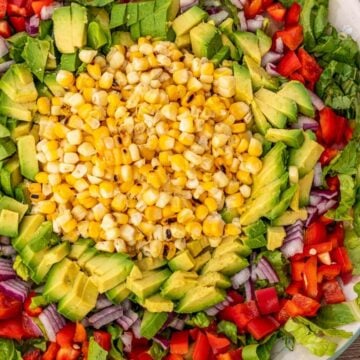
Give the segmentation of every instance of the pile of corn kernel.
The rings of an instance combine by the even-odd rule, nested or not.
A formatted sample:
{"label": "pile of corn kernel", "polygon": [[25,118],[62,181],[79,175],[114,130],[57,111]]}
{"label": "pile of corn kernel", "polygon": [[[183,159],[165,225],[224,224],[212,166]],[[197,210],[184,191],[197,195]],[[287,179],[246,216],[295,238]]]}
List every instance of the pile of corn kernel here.
{"label": "pile of corn kernel", "polygon": [[177,250],[185,249],[187,240],[206,237],[212,246],[217,246],[225,236],[237,236],[241,231],[238,217],[226,225],[219,213],[223,207],[240,211],[244,202],[251,194],[252,177],[261,170],[262,141],[248,130],[252,120],[249,105],[235,100],[235,82],[231,65],[215,68],[212,62],[179,50],[173,43],[142,38],[129,48],[114,46],[106,57],[91,50],[80,50],[80,59],[87,64],[86,71],[75,77],[71,72],[60,70],[55,80],[66,90],[64,96],[38,98],[39,137],[37,149],[41,171],[36,177],[37,182],[29,186],[33,201],[33,213],[40,213],[53,222],[54,230],[66,240],[75,241],[80,237],[95,239],[99,250],[138,253],[156,257],[164,255],[171,258]]}

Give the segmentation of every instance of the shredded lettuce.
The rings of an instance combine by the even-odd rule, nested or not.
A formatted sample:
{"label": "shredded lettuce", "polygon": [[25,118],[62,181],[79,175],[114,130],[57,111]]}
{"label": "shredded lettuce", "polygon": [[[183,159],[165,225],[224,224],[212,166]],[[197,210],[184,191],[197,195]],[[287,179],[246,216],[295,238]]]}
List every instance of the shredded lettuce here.
{"label": "shredded lettuce", "polygon": [[150,346],[149,352],[151,356],[154,360],[161,360],[166,356],[168,351],[162,348],[161,345],[155,342],[154,341],[151,347]]}
{"label": "shredded lettuce", "polygon": [[350,229],[346,229],[345,239],[344,244],[348,251],[349,256],[353,265],[353,275],[360,275],[360,238],[354,230]]}
{"label": "shredded lettuce", "polygon": [[271,351],[276,342],[278,338],[278,334],[276,332],[275,334],[265,339],[263,342],[259,343],[250,344],[244,347],[242,351],[242,359],[245,360],[270,360],[271,356]]}
{"label": "shredded lettuce", "polygon": [[16,349],[14,341],[9,339],[0,338],[0,354],[2,355],[3,359],[12,360],[21,360],[22,358],[21,353]]}
{"label": "shredded lettuce", "polygon": [[106,360],[108,355],[108,352],[101,347],[94,339],[93,337],[90,337],[88,355],[88,360]]}
{"label": "shredded lettuce", "polygon": [[115,325],[108,325],[107,327],[107,331],[111,336],[112,340],[112,344],[111,348],[109,352],[109,357],[114,360],[124,360],[123,353],[123,345],[121,340],[120,337],[121,336],[123,331],[122,330],[119,326]]}
{"label": "shredded lettuce", "polygon": [[186,320],[186,324],[192,326],[201,328],[205,328],[209,326],[211,322],[211,321],[210,317],[205,314],[204,312],[199,312],[194,315],[189,318],[191,319]]}

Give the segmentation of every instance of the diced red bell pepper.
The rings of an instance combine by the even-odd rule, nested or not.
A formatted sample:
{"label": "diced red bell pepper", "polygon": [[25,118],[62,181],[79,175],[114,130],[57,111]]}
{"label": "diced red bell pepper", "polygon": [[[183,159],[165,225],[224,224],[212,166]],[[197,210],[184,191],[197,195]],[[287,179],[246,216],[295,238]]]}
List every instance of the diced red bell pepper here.
{"label": "diced red bell pepper", "polygon": [[340,116],[336,116],[337,132],[336,131],[335,143],[338,144],[344,144],[346,139],[345,138],[345,130],[347,126],[347,119],[343,117]]}
{"label": "diced red bell pepper", "polygon": [[336,141],[337,133],[337,117],[335,113],[331,108],[327,107],[324,108],[324,109],[320,111],[320,125],[322,136],[323,141],[327,144],[332,144]]}
{"label": "diced red bell pepper", "polygon": [[74,335],[73,340],[75,343],[82,343],[87,340],[87,335],[85,327],[79,322],[76,323],[75,331]]}
{"label": "diced red bell pepper", "polygon": [[11,0],[7,2],[14,5],[15,5],[19,7],[23,7],[23,8],[27,6],[27,1],[29,0]]}
{"label": "diced red bell pepper", "polygon": [[266,10],[270,17],[276,21],[281,22],[283,22],[284,21],[286,12],[286,8],[280,3],[276,3],[267,7]]}
{"label": "diced red bell pepper", "polygon": [[323,253],[330,252],[332,249],[333,248],[332,243],[331,241],[328,241],[324,242],[310,245],[306,245],[304,246],[303,255],[306,257],[314,255],[322,254]]}
{"label": "diced red bell pepper", "polygon": [[243,303],[244,301],[244,297],[236,291],[234,290],[229,290],[227,293],[228,297],[229,295],[232,300],[233,300],[232,304],[234,305],[239,303]]}
{"label": "diced red bell pepper", "polygon": [[98,330],[93,332],[94,339],[104,350],[109,351],[110,351],[111,347],[111,334],[105,331]]}
{"label": "diced red bell pepper", "polygon": [[56,360],[78,360],[82,351],[75,349],[72,347],[63,347],[59,349],[56,356]]}
{"label": "diced red bell pepper", "polygon": [[305,84],[305,80],[303,76],[298,72],[293,72],[295,73],[290,74],[289,79],[298,81],[302,83],[303,84]]}
{"label": "diced red bell pepper", "polygon": [[4,18],[6,14],[7,6],[7,0],[0,0],[0,20]]}
{"label": "diced red bell pepper", "polygon": [[57,344],[61,347],[72,347],[76,327],[76,323],[67,323],[56,335],[56,340]]}
{"label": "diced red bell pepper", "polygon": [[240,330],[244,330],[248,322],[254,318],[259,316],[259,311],[255,302],[256,301],[250,301],[245,303],[227,307],[222,311],[219,315],[221,319],[234,322]]}
{"label": "diced red bell pepper", "polygon": [[277,71],[282,75],[286,77],[287,77],[301,68],[301,64],[299,60],[299,59],[294,51],[289,51],[284,55],[286,56],[282,57],[277,67]]}
{"label": "diced red bell pepper", "polygon": [[327,177],[326,180],[327,185],[329,189],[329,190],[334,191],[339,191],[340,186],[340,182],[338,176],[334,176],[332,177]]}
{"label": "diced red bell pepper", "polygon": [[171,354],[168,354],[165,358],[165,360],[181,360],[185,359],[180,355],[174,354],[169,353]]}
{"label": "diced red bell pepper", "polygon": [[40,315],[42,311],[42,309],[41,307],[37,307],[33,309],[30,308],[31,302],[32,302],[32,298],[36,296],[36,294],[33,290],[28,296],[24,303],[24,309],[27,314],[32,317],[36,317]]}
{"label": "diced red bell pepper", "polygon": [[170,344],[170,353],[174,354],[183,355],[187,354],[189,350],[189,335],[188,331],[177,331],[179,332],[174,332],[171,337]]}
{"label": "diced red bell pepper", "polygon": [[22,308],[22,302],[12,297],[8,296],[4,293],[0,291],[0,320],[3,320],[13,318],[21,314]]}
{"label": "diced red bell pepper", "polygon": [[[289,49],[294,51],[295,50],[302,44],[303,40],[303,27],[301,25],[297,25],[284,29],[286,30],[278,31],[276,35],[282,38],[283,42],[287,47]],[[306,77],[301,68],[300,72],[306,80],[308,78]],[[299,56],[300,63],[301,62],[302,62],[300,58]]]}
{"label": "diced red bell pepper", "polygon": [[278,321],[281,325],[285,324],[290,317],[286,310],[284,309],[285,305],[289,300],[285,299],[281,299],[280,302],[280,311],[274,316],[277,322]]}
{"label": "diced red bell pepper", "polygon": [[59,349],[60,348],[58,344],[54,342],[51,342],[48,347],[45,353],[43,354],[42,359],[43,360],[55,360]]}
{"label": "diced red bell pepper", "polygon": [[10,15],[9,20],[11,24],[17,32],[21,32],[26,30],[26,21],[24,17],[18,16],[11,16]]}
{"label": "diced red bell pepper", "polygon": [[321,165],[324,166],[328,165],[335,156],[337,156],[338,152],[339,152],[338,149],[326,148],[323,152],[321,156],[319,162],[320,160]]}
{"label": "diced red bell pepper", "polygon": [[0,36],[4,38],[7,38],[11,36],[11,29],[9,23],[5,20],[1,20],[0,23]]}
{"label": "diced red bell pepper", "polygon": [[225,337],[216,335],[210,332],[206,332],[206,334],[208,341],[213,353],[215,355],[227,352],[229,349],[231,344],[229,340]]}
{"label": "diced red bell pepper", "polygon": [[304,244],[307,245],[311,245],[320,243],[326,241],[327,233],[325,224],[319,221],[315,221],[308,226],[305,232],[304,240]]}
{"label": "diced red bell pepper", "polygon": [[319,266],[318,271],[318,283],[319,283],[323,282],[324,278],[326,280],[330,280],[334,279],[339,275],[340,275],[341,270],[341,266],[338,264],[332,264],[328,265],[323,265]]}
{"label": "diced red bell pepper", "polygon": [[305,263],[304,276],[305,292],[309,297],[316,298],[316,297],[318,293],[317,274],[317,257],[315,256],[311,256]]}
{"label": "diced red bell pepper", "polygon": [[291,277],[293,281],[299,281],[297,282],[303,281],[303,275],[305,263],[302,261],[292,261],[291,264]]}
{"label": "diced red bell pepper", "polygon": [[341,266],[341,273],[343,274],[352,272],[353,267],[346,248],[344,247],[339,247],[337,248],[332,250],[331,255],[332,260]]}
{"label": "diced red bell pepper", "polygon": [[314,84],[318,81],[320,77],[323,70],[317,62],[316,59],[307,52],[302,48],[301,47],[298,51],[298,56],[301,63],[302,67],[300,71],[306,80]]}
{"label": "diced red bell pepper", "polygon": [[211,350],[209,342],[207,337],[203,332],[199,331],[195,342],[192,360],[197,360],[208,359],[211,353]]}
{"label": "diced red bell pepper", "polygon": [[136,360],[153,360],[152,356],[147,352],[142,352],[142,353],[138,355]]}
{"label": "diced red bell pepper", "polygon": [[349,123],[348,121],[345,131],[345,139],[347,144],[350,140],[351,140],[353,136],[353,132],[354,130],[349,124]]}
{"label": "diced red bell pepper", "polygon": [[20,6],[17,5],[12,3],[8,3],[7,6],[7,15],[10,16],[15,16],[26,17],[29,15],[27,11],[26,7]]}
{"label": "diced red bell pepper", "polygon": [[280,307],[278,295],[276,291],[275,287],[268,287],[270,288],[259,289],[255,291],[255,295],[260,312],[262,315],[266,315],[274,313],[279,311]]}
{"label": "diced red bell pepper", "polygon": [[38,15],[39,16],[43,7],[45,6],[49,6],[53,1],[54,0],[40,0],[36,1],[32,1],[32,4],[31,4],[34,14]]}
{"label": "diced red bell pepper", "polygon": [[294,295],[300,293],[302,293],[303,289],[303,281],[292,281],[285,290],[288,295]]}
{"label": "diced red bell pepper", "polygon": [[194,342],[197,338],[198,334],[200,330],[199,328],[191,328],[189,331],[190,336]]}
{"label": "diced red bell pepper", "polygon": [[344,294],[340,285],[336,279],[332,279],[334,280],[329,280],[323,283],[322,285],[323,295],[326,303],[329,304],[341,303],[345,301],[346,301]]}
{"label": "diced red bell pepper", "polygon": [[344,242],[345,235],[343,223],[341,222],[336,222],[335,227],[335,229],[331,232],[330,236],[332,236],[335,238],[331,241],[333,241],[333,247],[335,248],[339,246],[343,246]]}
{"label": "diced red bell pepper", "polygon": [[34,350],[27,351],[22,357],[23,360],[41,360],[42,358],[41,351],[38,349],[32,349]]}
{"label": "diced red bell pepper", "polygon": [[0,337],[11,339],[20,340],[28,337],[27,336],[27,335],[23,328],[21,316],[17,316],[10,319],[2,320],[0,320]]}
{"label": "diced red bell pepper", "polygon": [[242,348],[238,348],[240,349],[233,350],[224,354],[221,354],[217,355],[216,360],[242,360]]}
{"label": "diced red bell pepper", "polygon": [[247,325],[247,329],[253,337],[257,340],[259,340],[269,335],[275,331],[280,327],[280,325],[273,317],[269,316],[265,316],[263,317],[258,317],[254,319],[251,320]]}
{"label": "diced red bell pepper", "polygon": [[287,11],[286,13],[285,20],[285,25],[288,26],[296,25],[299,23],[301,11],[302,9],[299,3],[295,2],[294,2]]}
{"label": "diced red bell pepper", "polygon": [[87,341],[84,341],[81,345],[81,352],[83,356],[84,359],[87,359],[88,358],[89,342],[89,341],[85,340]]}
{"label": "diced red bell pepper", "polygon": [[317,301],[301,294],[295,294],[292,299],[287,302],[284,306],[284,308],[290,317],[303,316],[315,316],[320,307],[320,303]]}
{"label": "diced red bell pepper", "polygon": [[254,17],[262,12],[262,4],[263,6],[262,0],[250,0],[245,3],[244,10],[245,15],[247,19],[251,18],[255,18]]}
{"label": "diced red bell pepper", "polygon": [[327,225],[331,225],[330,224],[334,223],[334,220],[329,218],[324,215],[323,215],[319,217],[319,222],[320,220],[323,224]]}

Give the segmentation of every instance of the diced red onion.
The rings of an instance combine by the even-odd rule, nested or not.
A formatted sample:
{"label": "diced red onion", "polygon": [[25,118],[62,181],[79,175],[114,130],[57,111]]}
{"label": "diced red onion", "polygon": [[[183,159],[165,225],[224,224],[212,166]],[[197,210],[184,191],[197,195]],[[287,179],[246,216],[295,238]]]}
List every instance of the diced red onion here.
{"label": "diced red onion", "polygon": [[304,245],[302,240],[298,239],[299,240],[295,240],[284,243],[282,247],[281,246],[281,250],[283,254],[286,258],[289,258],[295,255],[295,254],[302,253]]}
{"label": "diced red onion", "polygon": [[51,342],[55,342],[56,340],[56,335],[59,330],[63,327],[64,327],[66,323],[64,319],[57,311],[55,305],[51,304],[46,308],[43,311],[39,316],[39,319],[43,326],[45,331],[48,338]]}
{"label": "diced red onion", "polygon": [[0,258],[0,269],[9,269],[9,270],[13,269],[12,262],[11,260],[3,258]]}
{"label": "diced red onion", "polygon": [[132,351],[132,346],[133,334],[130,332],[124,332],[120,337],[124,346],[124,349],[123,347],[124,352],[129,353]]}
{"label": "diced red onion", "polygon": [[238,16],[240,28],[241,31],[246,31],[247,29],[247,22],[245,16],[244,11],[239,11],[238,14]]}
{"label": "diced red onion", "polygon": [[311,98],[312,103],[316,109],[316,110],[320,111],[324,109],[325,107],[325,105],[319,96],[318,96],[313,92],[311,90],[307,89],[308,92]]}
{"label": "diced red onion", "polygon": [[324,201],[317,205],[317,210],[319,215],[323,215],[324,214],[329,210],[334,207],[337,203],[337,201],[335,200],[326,200],[328,201]]}
{"label": "diced red onion", "polygon": [[214,15],[218,13],[222,10],[220,7],[210,7],[206,9],[206,10],[209,15]]}
{"label": "diced red onion", "polygon": [[250,273],[250,269],[247,267],[236,274],[231,278],[232,286],[235,289],[237,289],[247,281],[248,281],[251,275]]}
{"label": "diced red onion", "polygon": [[245,295],[246,301],[250,301],[254,299],[254,289],[253,282],[251,281],[247,281],[245,284]]}
{"label": "diced red onion", "polygon": [[312,130],[316,131],[318,129],[319,125],[319,124],[316,120],[309,117],[303,116],[299,116],[298,119],[297,123],[293,124],[292,127],[306,130]]}
{"label": "diced red onion", "polygon": [[316,206],[320,204],[323,200],[322,201],[322,197],[315,195],[310,195],[309,202],[310,205],[312,206]]}
{"label": "diced red onion", "polygon": [[294,232],[291,234],[286,236],[284,240],[284,244],[286,242],[297,240],[298,240],[298,239],[302,241],[303,239],[303,231],[296,231],[298,232]]}
{"label": "diced red onion", "polygon": [[156,336],[152,339],[157,343],[165,350],[167,350],[170,346],[170,341],[162,337]]}
{"label": "diced red onion", "polygon": [[37,15],[33,15],[33,16],[26,20],[26,31],[30,36],[34,36],[38,34],[39,27],[40,21],[39,17]]}
{"label": "diced red onion", "polygon": [[56,332],[56,333],[60,330],[66,325],[66,321],[65,320],[58,312],[55,304],[50,304],[44,311],[48,313],[51,317],[53,319]]}
{"label": "diced red onion", "polygon": [[313,185],[316,187],[320,187],[322,184],[322,168],[320,163],[319,162],[315,164],[314,170],[314,174]]}
{"label": "diced red onion", "polygon": [[261,269],[271,284],[279,282],[279,280],[278,276],[276,272],[273,268],[269,261],[264,257],[262,257],[259,262],[258,265],[259,266],[260,264],[261,268]]}
{"label": "diced red onion", "polygon": [[139,319],[137,320],[136,320],[134,324],[133,324],[131,328],[133,333],[135,337],[135,338],[140,339],[141,337],[141,333],[140,329],[141,325],[141,320]]}
{"label": "diced red onion", "polygon": [[5,280],[15,279],[17,276],[16,272],[12,269],[5,269],[0,267],[0,281],[7,281]]}
{"label": "diced red onion", "polygon": [[327,200],[331,200],[335,198],[338,194],[338,192],[337,191],[333,191],[325,189],[314,189],[313,191],[312,189],[311,195],[314,195],[319,196]]}
{"label": "diced red onion", "polygon": [[168,324],[168,327],[170,327],[180,331],[184,329],[185,325],[185,321],[183,319],[175,318]]}
{"label": "diced red onion", "polygon": [[264,273],[262,268],[258,266],[257,265],[255,272],[257,276],[258,279],[263,280],[267,279],[266,275]]}
{"label": "diced red onion", "polygon": [[5,256],[11,256],[16,254],[16,252],[14,248],[10,245],[0,245],[0,252]]}
{"label": "diced red onion", "polygon": [[103,295],[100,295],[97,300],[96,305],[97,306],[95,306],[97,310],[100,310],[110,306],[113,305],[111,301]]}
{"label": "diced red onion", "polygon": [[10,60],[5,62],[4,62],[0,64],[0,73],[4,73],[5,72],[9,69],[11,65],[15,63],[15,61],[14,60]]}
{"label": "diced red onion", "polygon": [[218,25],[223,22],[223,21],[229,17],[229,13],[225,10],[222,10],[216,13],[217,14],[212,14],[210,17],[210,19],[214,21],[216,25]]}
{"label": "diced red onion", "polygon": [[265,67],[265,69],[269,75],[274,76],[280,76],[280,75],[276,70],[277,66],[271,63],[267,63]]}
{"label": "diced red onion", "polygon": [[10,239],[9,237],[5,236],[0,236],[0,244],[6,245],[10,245],[11,240]]}
{"label": "diced red onion", "polygon": [[308,227],[311,222],[317,217],[318,213],[317,208],[312,206],[308,206],[307,209],[308,217],[306,221],[305,226]]}
{"label": "diced red onion", "polygon": [[90,325],[89,321],[87,317],[86,316],[83,320],[82,318],[81,324],[86,328],[90,326]]}
{"label": "diced red onion", "polygon": [[30,330],[34,337],[42,337],[43,335],[42,331],[41,330],[38,326],[33,320],[33,319],[24,312],[22,316],[23,327]]}
{"label": "diced red onion", "polygon": [[210,316],[214,316],[227,307],[233,302],[233,300],[229,295],[225,300],[221,302],[216,305],[205,310],[206,314]]}
{"label": "diced red onion", "polygon": [[278,37],[275,41],[275,51],[278,53],[283,54],[284,50],[284,45],[283,41],[281,37]]}
{"label": "diced red onion", "polygon": [[294,233],[299,233],[297,232],[303,233],[304,227],[304,226],[301,222],[300,224],[296,222],[296,223],[291,226],[290,226],[285,229],[286,231],[287,236],[289,236],[293,234]]}
{"label": "diced red onion", "polygon": [[124,300],[121,304],[124,310],[124,312],[131,309],[132,305],[131,301],[129,299],[125,299],[127,300]]}
{"label": "diced red onion", "polygon": [[230,1],[237,9],[242,10],[244,6],[241,0],[230,0]]}
{"label": "diced red onion", "polygon": [[8,51],[8,46],[6,40],[2,37],[0,35],[0,57],[2,57],[8,54],[9,50]]}
{"label": "diced red onion", "polygon": [[266,66],[269,63],[275,64],[276,63],[281,59],[282,55],[272,51],[268,51],[262,58],[262,66]]}
{"label": "diced red onion", "polygon": [[43,6],[41,10],[40,15],[41,20],[47,20],[52,18],[53,13],[55,9],[62,6],[60,3],[56,2],[55,2],[50,5],[47,6]]}
{"label": "diced red onion", "polygon": [[29,289],[29,285],[25,282],[19,279],[15,278],[16,279],[11,279],[0,282],[0,288],[6,295],[11,296],[20,301],[24,302],[27,297]]}
{"label": "diced red onion", "polygon": [[262,28],[263,26],[264,21],[264,17],[260,15],[258,15],[253,19],[251,19],[247,20],[247,25],[248,31],[252,32],[256,32],[257,30]]}
{"label": "diced red onion", "polygon": [[126,313],[115,321],[126,331],[130,329],[133,324],[137,321],[139,317],[138,317],[137,313],[136,313],[130,309],[129,309]]}
{"label": "diced red onion", "polygon": [[122,316],[123,316],[123,309],[121,305],[116,305],[118,306],[112,306],[105,308],[100,311],[89,317],[89,322],[94,328],[98,329],[102,327],[103,326],[107,325],[116,320]]}

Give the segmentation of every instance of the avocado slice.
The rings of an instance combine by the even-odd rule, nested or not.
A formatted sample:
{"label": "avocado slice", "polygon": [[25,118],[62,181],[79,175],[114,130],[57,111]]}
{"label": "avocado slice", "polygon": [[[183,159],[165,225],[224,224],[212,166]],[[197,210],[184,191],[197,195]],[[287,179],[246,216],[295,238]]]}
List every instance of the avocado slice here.
{"label": "avocado slice", "polygon": [[154,13],[157,14],[161,11],[165,10],[166,12],[166,17],[167,21],[172,21],[175,19],[179,12],[180,8],[180,0],[155,0],[155,2]]}
{"label": "avocado slice", "polygon": [[[233,60],[239,61],[241,57],[239,51],[226,34],[222,33],[221,36],[222,42],[224,46],[228,46],[230,51],[230,58]],[[230,19],[229,17],[228,19]]]}
{"label": "avocado slice", "polygon": [[284,240],[286,236],[286,232],[283,226],[271,227],[269,226],[267,229],[267,249],[271,251],[272,251],[282,246]]}
{"label": "avocado slice", "polygon": [[310,198],[310,194],[313,182],[314,176],[314,170],[312,170],[302,178],[299,181],[299,206],[302,207],[307,206],[309,203]]}
{"label": "avocado slice", "polygon": [[299,172],[299,176],[302,177],[311,171],[320,158],[320,157],[324,150],[324,147],[317,142],[311,139],[309,135],[305,132],[305,140],[302,145],[299,149],[294,149],[290,151],[289,160],[289,165],[297,167]]}
{"label": "avocado slice", "polygon": [[255,97],[283,114],[292,122],[297,122],[297,107],[296,102],[292,100],[285,97],[280,96],[276,93],[267,89],[263,88],[256,91]]}
{"label": "avocado slice", "polygon": [[79,259],[81,256],[87,249],[95,244],[93,240],[89,239],[80,239],[73,243],[71,249],[71,250],[68,256],[70,259],[75,260]]}
{"label": "avocado slice", "polygon": [[52,73],[50,74],[46,74],[44,78],[44,82],[54,96],[61,97],[63,97],[64,96],[66,92],[64,88],[56,82],[56,74]]}
{"label": "avocado slice", "polygon": [[190,35],[191,34],[187,33],[176,37],[175,42],[176,46],[180,49],[189,47],[191,44]]}
{"label": "avocado slice", "polygon": [[66,70],[71,72],[75,72],[80,65],[81,63],[77,52],[70,54],[62,54],[61,56],[60,67],[62,70]]}
{"label": "avocado slice", "polygon": [[254,100],[252,100],[250,106],[251,104],[251,108],[253,116],[255,122],[255,126],[258,132],[259,132],[263,135],[265,135],[267,131],[271,128],[271,126],[263,114]]}
{"label": "avocado slice", "polygon": [[279,217],[271,222],[272,227],[273,226],[286,226],[294,224],[295,222],[299,220],[304,221],[307,219],[308,213],[307,215],[307,211],[304,207],[298,211],[287,211],[284,213]]}
{"label": "avocado slice", "polygon": [[[288,182],[289,176],[288,172],[284,172],[279,178],[274,180],[267,185],[269,186],[266,186],[266,190],[270,193],[280,190],[280,191],[284,191],[288,186]],[[256,200],[257,197],[262,196],[264,192],[264,188],[258,188],[254,191],[253,191],[252,195],[248,201],[249,203],[252,201]],[[248,207],[248,203],[246,203],[245,206]]]}
{"label": "avocado slice", "polygon": [[259,98],[255,97],[255,102],[260,110],[264,115],[265,117],[274,127],[282,129],[286,127],[287,122],[287,118],[284,114],[280,112],[270,105],[269,105],[261,100]]}
{"label": "avocado slice", "polygon": [[15,141],[20,137],[26,135],[28,135],[30,132],[32,127],[32,123],[30,122],[24,122],[20,121],[17,125],[11,132],[11,137],[13,141]]}
{"label": "avocado slice", "polygon": [[168,317],[168,313],[164,312],[158,312],[156,313],[150,312],[146,310],[142,319],[140,328],[140,332],[141,336],[147,339],[151,339],[155,336],[165,323],[167,321]]}
{"label": "avocado slice", "polygon": [[[83,48],[86,44],[87,36],[87,25],[88,21],[87,16],[87,11],[86,7],[80,5],[74,2],[71,2],[71,26],[72,44],[75,49],[77,48],[79,49]],[[69,29],[67,29],[67,34],[69,34]]]}
{"label": "avocado slice", "polygon": [[113,302],[115,304],[119,304],[125,300],[127,298],[128,298],[131,293],[131,292],[126,286],[126,282],[123,282],[105,293],[105,294],[109,300]]}
{"label": "avocado slice", "polygon": [[249,70],[245,66],[239,65],[236,61],[233,64],[233,69],[235,80],[235,99],[238,101],[243,101],[249,104],[252,102],[253,98],[252,82]]}
{"label": "avocado slice", "polygon": [[201,275],[198,280],[198,284],[202,286],[214,286],[219,288],[224,289],[228,288],[232,286],[230,279],[224,275],[218,272],[208,272],[208,273]]}
{"label": "avocado slice", "polygon": [[310,96],[307,90],[303,84],[297,81],[291,81],[284,84],[278,93],[279,96],[287,98],[292,100],[296,102],[298,106],[301,113],[312,118],[315,116],[315,110],[312,104]]}
{"label": "avocado slice", "polygon": [[222,218],[226,224],[232,223],[233,219],[239,217],[239,213],[237,209],[235,208],[229,209],[225,207],[220,212]]}
{"label": "avocado slice", "polygon": [[167,264],[167,260],[158,258],[146,257],[140,260],[137,260],[136,264],[140,269],[141,271],[154,270],[163,267]]}
{"label": "avocado slice", "polygon": [[233,40],[236,45],[236,46],[240,48],[244,54],[249,56],[254,60],[256,64],[260,65],[261,61],[261,56],[258,39],[256,35],[250,32],[240,32],[236,31],[231,35],[231,39]]}
{"label": "avocado slice", "polygon": [[94,257],[94,256],[98,254],[98,251],[95,249],[97,248],[89,248],[85,250],[79,258],[78,261],[79,266],[83,269],[88,261]]}
{"label": "avocado slice", "polygon": [[10,196],[14,196],[14,188],[22,181],[22,177],[20,171],[20,165],[17,156],[14,156],[4,165],[0,172],[1,176],[0,180],[1,184],[1,187],[5,194],[9,195]]}
{"label": "avocado slice", "polygon": [[[108,41],[106,34],[103,30],[100,24],[96,21],[93,21],[89,23],[87,35],[87,42],[90,47],[97,50],[106,44],[107,44],[107,39]],[[135,3],[130,3],[133,4]]]}
{"label": "avocado slice", "polygon": [[144,303],[144,307],[150,312],[154,313],[163,312],[172,312],[174,308],[174,303],[170,300],[165,298],[159,294],[157,294],[145,299]]}
{"label": "avocado slice", "polygon": [[261,56],[262,57],[271,49],[272,45],[272,38],[267,35],[266,35],[264,31],[260,29],[258,29],[257,28],[256,35],[258,39],[259,48]]}
{"label": "avocado slice", "polygon": [[211,59],[220,49],[222,45],[221,36],[219,31],[215,26],[210,23],[202,23],[190,29],[190,36],[191,44],[193,52],[196,56],[200,58],[205,57]]}
{"label": "avocado slice", "polygon": [[8,128],[1,124],[0,125],[0,138],[3,138],[10,137],[11,134]]}
{"label": "avocado slice", "polygon": [[27,246],[30,246],[32,250],[36,252],[48,247],[52,234],[53,228],[52,226],[52,222],[48,221],[46,221],[41,224],[31,236],[27,242]]}
{"label": "avocado slice", "polygon": [[233,33],[234,27],[234,20],[230,17],[229,17],[223,21],[219,26],[220,31],[227,35],[231,35]]}
{"label": "avocado slice", "polygon": [[290,204],[292,199],[294,196],[298,188],[298,184],[293,184],[287,189],[283,192],[280,198],[279,202],[266,216],[269,220],[273,220],[277,218],[283,214],[288,208]]}
{"label": "avocado slice", "polygon": [[[62,53],[75,53],[75,47],[72,41],[71,33],[72,29],[72,24],[71,9],[69,5],[64,7],[60,7],[55,9],[52,17],[54,25],[54,33],[55,43],[58,50]],[[68,36],[70,31],[70,37]]]}
{"label": "avocado slice", "polygon": [[213,258],[218,258],[230,252],[233,252],[241,256],[247,257],[246,256],[250,255],[251,251],[248,246],[244,245],[238,238],[234,237],[228,237],[223,240],[213,253]]}
{"label": "avocado slice", "polygon": [[29,206],[25,204],[19,202],[14,199],[7,196],[4,196],[0,198],[0,210],[5,209],[12,211],[17,212],[19,216],[19,222],[21,221],[28,210]]}
{"label": "avocado slice", "polygon": [[[14,101],[9,98],[3,91],[0,95],[0,114],[14,119],[28,122],[32,121],[32,113],[29,109],[27,104],[21,104]],[[13,152],[8,155],[4,157],[1,156],[0,160],[1,160],[13,154],[16,150],[15,145],[13,145]],[[4,141],[13,143],[10,139],[0,139],[2,144]]]}
{"label": "avocado slice", "polygon": [[224,45],[223,45],[217,53],[211,58],[211,62],[213,62],[215,66],[219,66],[225,60],[229,58],[230,53],[230,49],[228,46]]}
{"label": "avocado slice", "polygon": [[127,5],[124,3],[120,4],[116,3],[115,5],[114,3],[111,9],[110,23],[109,28],[113,29],[125,24],[126,20],[126,15]]}
{"label": "avocado slice", "polygon": [[45,298],[52,302],[57,302],[65,296],[73,287],[74,282],[80,270],[79,266],[74,262],[66,258],[65,258],[59,262],[52,267],[49,272],[48,277],[46,281],[44,289],[43,294]]}
{"label": "avocado slice", "polygon": [[161,295],[169,299],[174,300],[179,300],[189,290],[197,286],[198,280],[197,281],[198,275],[194,272],[176,271],[170,275],[168,279],[163,283],[161,291]]}
{"label": "avocado slice", "polygon": [[197,6],[193,6],[180,15],[176,17],[172,23],[172,27],[178,37],[190,31],[194,27],[200,23],[208,17],[208,13],[203,10]]}
{"label": "avocado slice", "polygon": [[187,243],[187,248],[190,252],[193,257],[195,257],[199,255],[204,248],[200,240],[194,240]]}
{"label": "avocado slice", "polygon": [[33,181],[35,180],[35,177],[39,171],[39,168],[36,149],[35,140],[34,136],[29,134],[30,135],[23,136],[18,139],[17,143],[21,174],[26,178]]}
{"label": "avocado slice", "polygon": [[211,257],[211,255],[210,251],[206,251],[206,252],[198,256],[194,259],[195,263],[195,267],[194,265],[193,271],[198,272],[202,269],[207,262],[210,261]]}
{"label": "avocado slice", "polygon": [[202,274],[205,274],[209,272],[220,272],[227,276],[231,276],[240,271],[249,265],[246,259],[238,255],[234,252],[227,252],[223,256],[215,258],[210,259],[206,265],[202,268]]}
{"label": "avocado slice", "polygon": [[0,210],[0,235],[11,237],[14,237],[18,235],[19,215],[17,212],[5,209],[1,209],[3,210]]}
{"label": "avocado slice", "polygon": [[276,142],[281,141],[287,145],[287,146],[295,148],[300,148],[304,141],[304,133],[302,130],[298,129],[270,129],[266,132],[265,139],[272,142]]}
{"label": "avocado slice", "polygon": [[173,258],[168,262],[168,265],[172,271],[180,270],[187,271],[191,270],[194,266],[195,264],[194,260],[189,251],[190,250],[185,250]]}
{"label": "avocado slice", "polygon": [[45,220],[43,216],[39,214],[35,214],[37,215],[29,215],[25,216],[20,224],[19,230],[19,234],[16,238],[12,240],[12,244],[15,249],[19,252],[23,249],[29,240],[30,240],[34,233],[40,226],[44,221]]}
{"label": "avocado slice", "polygon": [[127,26],[130,26],[138,22],[138,4],[136,3],[129,3],[127,4],[126,15],[126,22]]}
{"label": "avocado slice", "polygon": [[181,298],[175,310],[179,313],[192,313],[202,311],[217,304],[221,302],[225,299],[226,295],[225,290],[218,289],[212,286],[199,286],[187,292],[183,298]]}

